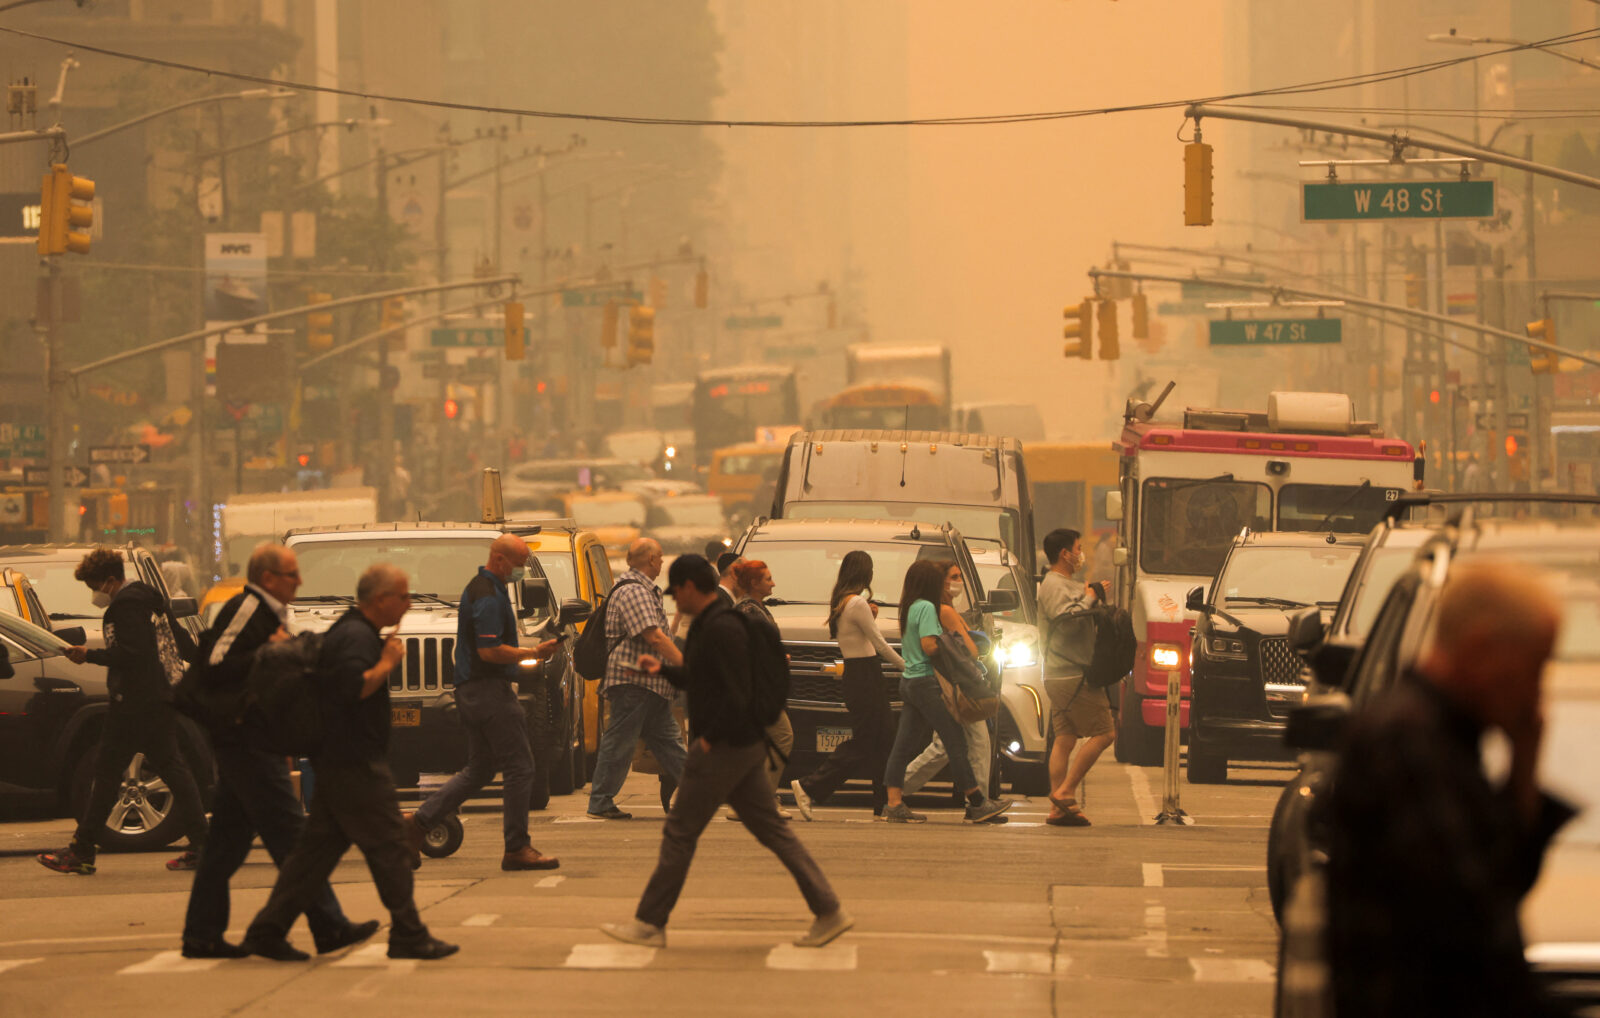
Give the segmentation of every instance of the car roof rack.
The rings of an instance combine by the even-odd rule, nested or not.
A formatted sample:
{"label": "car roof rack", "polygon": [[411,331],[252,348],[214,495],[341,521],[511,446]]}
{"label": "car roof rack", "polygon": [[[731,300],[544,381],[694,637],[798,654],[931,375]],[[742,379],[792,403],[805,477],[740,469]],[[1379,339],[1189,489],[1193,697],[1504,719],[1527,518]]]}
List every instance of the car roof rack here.
{"label": "car roof rack", "polygon": [[1528,492],[1524,493],[1508,492],[1404,492],[1386,508],[1385,516],[1389,519],[1398,519],[1407,509],[1437,505],[1468,505],[1485,502],[1501,503],[1564,504],[1579,504],[1600,505],[1600,495],[1553,492]]}

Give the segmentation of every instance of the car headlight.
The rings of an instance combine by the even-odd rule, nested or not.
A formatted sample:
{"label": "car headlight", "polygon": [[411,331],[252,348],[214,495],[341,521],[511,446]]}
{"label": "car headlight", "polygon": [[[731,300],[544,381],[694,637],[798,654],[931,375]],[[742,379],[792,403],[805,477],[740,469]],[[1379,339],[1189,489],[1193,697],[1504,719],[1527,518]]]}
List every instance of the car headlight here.
{"label": "car headlight", "polygon": [[536,659],[528,658],[520,661],[519,666],[526,669],[531,669],[539,667],[543,662]]}
{"label": "car headlight", "polygon": [[1149,659],[1151,668],[1156,670],[1167,671],[1177,670],[1181,667],[1183,655],[1181,647],[1176,644],[1168,643],[1156,643],[1151,646]]}
{"label": "car headlight", "polygon": [[1038,663],[1038,656],[1036,640],[1024,637],[1001,643],[998,656],[1002,668],[1015,668],[1030,667]]}
{"label": "car headlight", "polygon": [[1214,659],[1245,661],[1247,657],[1243,640],[1234,637],[1212,635],[1203,640],[1202,651],[1206,657]]}

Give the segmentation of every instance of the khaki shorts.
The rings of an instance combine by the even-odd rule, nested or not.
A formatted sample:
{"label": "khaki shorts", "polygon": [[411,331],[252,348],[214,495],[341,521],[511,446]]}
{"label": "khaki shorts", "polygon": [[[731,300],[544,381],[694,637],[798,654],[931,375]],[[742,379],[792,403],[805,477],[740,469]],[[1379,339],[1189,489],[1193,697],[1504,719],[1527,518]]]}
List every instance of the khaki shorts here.
{"label": "khaki shorts", "polygon": [[1083,686],[1082,677],[1046,678],[1044,683],[1051,709],[1051,723],[1054,733],[1059,737],[1088,738],[1115,734],[1115,725],[1109,699],[1105,690]]}

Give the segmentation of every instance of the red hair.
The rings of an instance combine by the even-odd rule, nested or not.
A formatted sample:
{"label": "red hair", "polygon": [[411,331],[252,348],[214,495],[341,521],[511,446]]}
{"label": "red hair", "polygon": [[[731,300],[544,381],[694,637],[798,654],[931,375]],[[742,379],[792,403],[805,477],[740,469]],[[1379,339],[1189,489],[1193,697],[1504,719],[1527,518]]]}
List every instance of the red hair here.
{"label": "red hair", "polygon": [[731,570],[737,587],[742,591],[748,592],[752,584],[760,579],[762,574],[769,568],[764,561],[745,559],[735,564]]}

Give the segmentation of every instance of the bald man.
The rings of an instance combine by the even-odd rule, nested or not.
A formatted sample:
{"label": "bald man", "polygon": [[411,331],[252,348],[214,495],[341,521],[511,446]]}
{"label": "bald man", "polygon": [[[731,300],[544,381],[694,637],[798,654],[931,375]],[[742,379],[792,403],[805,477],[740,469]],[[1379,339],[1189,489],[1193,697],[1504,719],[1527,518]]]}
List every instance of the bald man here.
{"label": "bald man", "polygon": [[558,641],[551,639],[533,648],[519,647],[519,628],[506,585],[524,578],[530,551],[522,538],[506,533],[491,543],[488,559],[462,592],[454,661],[454,695],[458,715],[467,734],[467,765],[405,819],[415,851],[413,865],[419,865],[423,833],[457,811],[465,799],[482,789],[498,773],[503,773],[503,871],[556,869],[559,861],[532,848],[528,827],[528,811],[534,776],[534,761],[528,737],[525,713],[514,685],[520,680],[537,681],[537,672],[522,669],[523,662],[543,661],[555,651]]}
{"label": "bald man", "polygon": [[[1539,1015],[1548,1013],[1524,958],[1517,906],[1536,879],[1545,846],[1573,811],[1538,789],[1536,767],[1542,732],[1541,683],[1562,619],[1549,582],[1518,565],[1458,564],[1440,595],[1432,640],[1416,666],[1353,715],[1336,783],[1324,803],[1329,830],[1328,938],[1336,1013],[1374,1018],[1390,1016]],[[1512,752],[1508,777],[1496,787],[1485,776],[1479,743],[1489,729],[1504,734]]]}

